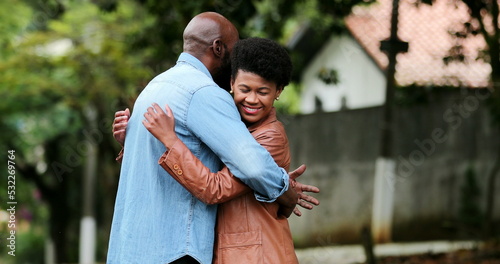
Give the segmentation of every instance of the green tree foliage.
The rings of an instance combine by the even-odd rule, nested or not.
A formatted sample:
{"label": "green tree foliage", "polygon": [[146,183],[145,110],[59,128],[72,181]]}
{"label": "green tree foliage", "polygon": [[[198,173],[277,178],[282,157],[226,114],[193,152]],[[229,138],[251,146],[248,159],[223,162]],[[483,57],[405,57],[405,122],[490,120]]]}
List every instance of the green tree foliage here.
{"label": "green tree foliage", "polygon": [[18,193],[24,193],[21,177],[35,183],[49,209],[49,233],[55,243],[58,261],[77,261],[78,229],[81,201],[82,168],[85,163],[89,144],[98,144],[98,160],[109,161],[99,163],[98,189],[96,193],[102,198],[103,212],[98,215],[101,222],[108,226],[115,192],[118,167],[113,162],[113,157],[119,150],[110,135],[112,118],[115,110],[132,104],[132,100],[153,74],[142,62],[148,57],[148,49],[134,50],[128,45],[146,27],[154,22],[154,18],[134,2],[125,1],[113,12],[103,12],[94,4],[79,1],[65,7],[65,11],[56,20],[50,19],[41,21],[42,27],[29,18],[42,17],[44,10],[30,9],[30,5],[17,3],[15,7],[24,13],[24,19],[17,18],[17,12],[2,13],[1,25],[13,31],[1,41],[4,47],[0,67],[0,96],[6,99],[0,107],[2,114],[0,118],[2,129],[1,141],[2,149],[15,149],[16,154],[19,188]]}

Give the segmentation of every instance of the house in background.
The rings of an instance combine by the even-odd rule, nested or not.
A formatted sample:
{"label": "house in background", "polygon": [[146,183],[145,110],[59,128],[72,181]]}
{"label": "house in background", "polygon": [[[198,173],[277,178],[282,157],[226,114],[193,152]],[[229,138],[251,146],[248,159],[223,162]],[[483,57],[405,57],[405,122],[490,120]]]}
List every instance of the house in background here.
{"label": "house in background", "polygon": [[[410,89],[446,87],[456,87],[456,89],[434,89],[425,104],[398,105],[393,118],[393,124],[397,129],[393,136],[393,145],[396,161],[396,175],[390,179],[394,185],[394,201],[391,227],[394,241],[410,241],[440,239],[470,239],[472,233],[464,230],[460,212],[464,201],[463,187],[468,185],[464,177],[469,171],[473,173],[484,196],[488,189],[486,185],[489,172],[495,163],[500,143],[497,130],[492,128],[488,110],[483,102],[490,95],[486,89],[459,89],[487,87],[491,69],[489,64],[478,58],[480,48],[486,45],[480,36],[464,39],[455,39],[452,34],[468,19],[467,9],[457,1],[438,0],[431,6],[414,4],[415,0],[400,0],[399,38],[409,43],[409,51],[398,55],[395,78],[398,85]],[[289,221],[297,247],[360,242],[360,230],[371,223],[373,213],[375,162],[380,155],[380,123],[385,96],[386,82],[384,72],[388,62],[387,56],[380,50],[380,42],[390,36],[391,0],[381,0],[367,7],[356,7],[346,21],[347,33],[343,35],[321,35],[306,27],[289,44],[293,51],[301,53],[306,62],[294,64],[302,85],[301,106],[302,115],[295,116],[285,123],[292,155],[292,168],[304,163],[308,165],[306,183],[318,186],[323,190],[316,196],[322,201],[313,213],[306,213],[299,219],[290,217]],[[496,203],[493,218],[500,227],[500,203]],[[462,62],[453,61],[461,52],[465,55]],[[435,141],[436,130],[444,137]],[[496,191],[495,200],[500,199],[500,193]],[[344,109],[359,109],[355,111],[339,111]],[[319,111],[331,113],[310,114]],[[482,199],[477,206],[482,209]],[[495,188],[500,190],[500,181]]]}
{"label": "house in background", "polygon": [[[355,7],[351,15],[345,19],[349,34],[326,37],[317,44],[321,48],[315,49],[310,44],[311,30],[307,28],[297,34],[290,42],[289,46],[292,50],[306,54],[310,59],[307,63],[295,67],[303,67],[301,75],[302,92],[301,97],[301,113],[307,114],[319,111],[332,112],[344,109],[356,109],[383,105],[385,98],[385,88],[386,84],[384,71],[388,63],[387,57],[380,49],[380,41],[387,39],[390,34],[390,22],[392,6],[392,0],[381,0],[369,6]],[[468,18],[467,7],[460,1],[437,1],[431,6],[423,4],[419,5],[409,0],[400,0],[398,38],[409,43],[409,52],[398,54],[395,80],[400,87],[414,84],[420,86],[446,86],[476,88],[486,87],[491,69],[489,64],[480,59],[478,50],[485,46],[484,39],[480,36],[464,39],[457,39],[452,36]],[[462,51],[465,56],[463,62],[451,61],[445,62],[445,58],[452,59],[456,54],[452,51]],[[327,83],[332,72],[336,72],[337,83]]]}

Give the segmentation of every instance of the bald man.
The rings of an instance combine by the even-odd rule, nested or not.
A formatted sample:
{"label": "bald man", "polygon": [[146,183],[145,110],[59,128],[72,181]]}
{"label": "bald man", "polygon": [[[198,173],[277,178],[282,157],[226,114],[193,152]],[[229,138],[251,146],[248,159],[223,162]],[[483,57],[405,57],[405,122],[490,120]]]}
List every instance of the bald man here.
{"label": "bald man", "polygon": [[[205,204],[193,196],[158,165],[158,160],[165,151],[164,145],[150,134],[142,124],[143,115],[154,101],[160,105],[168,104],[175,114],[177,135],[200,160],[214,172],[218,171],[224,162],[233,174],[255,191],[255,196],[259,201],[272,202],[288,190],[289,178],[286,171],[278,167],[268,152],[254,140],[243,123],[230,94],[219,87],[229,84],[230,54],[239,37],[237,29],[224,17],[216,13],[207,12],[194,17],[186,27],[184,33],[184,51],[179,57],[175,66],[154,78],[141,93],[135,103],[133,113],[128,123],[127,134],[109,244],[107,263],[177,263],[211,263],[214,245],[214,229],[216,217],[216,206]],[[177,174],[183,176],[180,168]]]}

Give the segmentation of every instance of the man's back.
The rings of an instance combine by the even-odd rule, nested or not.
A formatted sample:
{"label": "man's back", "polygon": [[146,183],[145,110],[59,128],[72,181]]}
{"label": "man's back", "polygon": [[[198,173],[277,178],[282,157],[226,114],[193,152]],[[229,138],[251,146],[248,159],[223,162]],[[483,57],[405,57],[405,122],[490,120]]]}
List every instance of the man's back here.
{"label": "man's back", "polygon": [[204,263],[210,263],[213,249],[213,229],[216,213],[216,206],[207,206],[194,197],[163,170],[157,162],[165,150],[164,146],[149,133],[141,123],[144,118],[143,115],[154,101],[161,105],[169,104],[176,116],[176,131],[179,136],[198,157],[212,170],[217,171],[221,164],[219,158],[188,129],[186,119],[193,94],[200,89],[209,89],[214,93],[219,93],[223,96],[227,96],[225,91],[217,87],[210,77],[208,72],[203,72],[189,64],[180,63],[153,79],[141,93],[134,106],[134,110],[129,122],[115,209],[108,253],[108,263],[168,263],[181,256],[189,254]]}

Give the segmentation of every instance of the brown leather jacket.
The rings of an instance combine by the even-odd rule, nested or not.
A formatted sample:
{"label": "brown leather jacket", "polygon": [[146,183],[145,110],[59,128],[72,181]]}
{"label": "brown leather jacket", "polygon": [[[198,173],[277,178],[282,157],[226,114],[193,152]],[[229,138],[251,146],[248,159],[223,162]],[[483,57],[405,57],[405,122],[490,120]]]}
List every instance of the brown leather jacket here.
{"label": "brown leather jacket", "polygon": [[[189,150],[182,142],[178,142],[160,158],[159,163],[173,177],[196,197],[208,204],[222,203],[218,206],[217,234],[214,252],[214,264],[223,264],[245,263],[252,264],[265,264],[298,263],[288,222],[286,217],[278,215],[279,206],[276,202],[270,203],[258,202],[255,198],[253,191],[233,176],[226,167],[216,173],[211,173]],[[277,120],[274,108],[268,118],[250,127],[250,131],[256,140],[269,151],[278,165],[288,171],[290,163],[290,156],[288,140],[283,125]]]}

